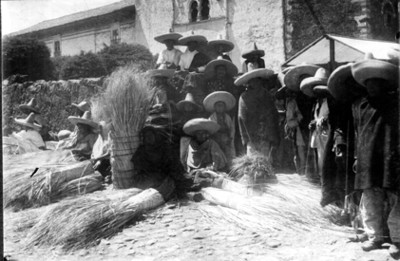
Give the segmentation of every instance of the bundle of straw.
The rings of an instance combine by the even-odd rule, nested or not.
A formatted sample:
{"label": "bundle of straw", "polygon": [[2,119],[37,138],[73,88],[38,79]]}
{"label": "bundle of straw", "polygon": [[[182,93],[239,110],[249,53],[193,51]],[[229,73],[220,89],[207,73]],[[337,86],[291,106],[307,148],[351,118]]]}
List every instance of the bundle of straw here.
{"label": "bundle of straw", "polygon": [[90,175],[75,179],[70,181],[66,183],[63,183],[57,191],[53,193],[52,198],[53,200],[65,198],[71,196],[81,195],[93,192],[99,190],[103,188],[103,179],[102,174],[96,173]]}
{"label": "bundle of straw", "polygon": [[[97,100],[92,110],[94,115],[101,120],[103,120],[107,123],[111,123],[111,164],[113,176],[113,184],[115,188],[120,189],[129,188],[134,186],[134,182],[133,178],[134,172],[134,167],[131,159],[139,144],[139,132],[143,127],[147,116],[155,95],[154,89],[151,89],[148,84],[148,78],[141,74],[138,69],[132,66],[128,66],[119,69],[112,74],[108,80],[106,90]],[[96,105],[101,104],[101,106]]]}
{"label": "bundle of straw", "polygon": [[258,184],[268,182],[272,180],[276,180],[275,172],[269,159],[261,154],[253,154],[251,155],[245,155],[235,158],[233,161],[232,167],[229,176],[235,180],[243,184]]}
{"label": "bundle of straw", "polygon": [[[40,221],[33,227],[28,236],[28,246],[39,245],[61,245],[64,250],[72,250],[92,246],[98,244],[100,239],[111,237],[133,221],[141,214],[146,211],[157,207],[165,202],[162,194],[157,189],[147,189],[141,192],[139,189],[133,188],[121,191],[117,191],[117,194],[108,195],[93,197],[88,196],[61,202],[40,217]],[[171,181],[164,181],[168,183]]]}
{"label": "bundle of straw", "polygon": [[214,204],[218,205],[223,213],[222,217],[236,222],[242,226],[261,228],[268,231],[284,229],[288,227],[298,230],[309,230],[316,227],[320,228],[329,226],[340,221],[340,209],[332,206],[321,208],[319,204],[320,190],[317,186],[311,184],[298,175],[284,175],[278,175],[278,183],[268,185],[261,196],[248,197],[231,192],[215,188],[208,188],[202,189],[202,194],[204,198]]}
{"label": "bundle of straw", "polygon": [[[31,207],[46,205],[61,199],[66,193],[60,193],[68,182],[93,173],[92,164],[88,161],[85,161],[73,164],[68,163],[53,165],[40,168],[32,177],[32,168],[30,171],[24,170],[7,175],[4,178],[3,202],[5,207],[10,207],[14,210],[19,210]],[[80,187],[79,183],[75,185]],[[67,193],[68,195],[72,195],[72,193]],[[83,192],[81,189],[79,192]],[[88,192],[89,190],[84,191]]]}

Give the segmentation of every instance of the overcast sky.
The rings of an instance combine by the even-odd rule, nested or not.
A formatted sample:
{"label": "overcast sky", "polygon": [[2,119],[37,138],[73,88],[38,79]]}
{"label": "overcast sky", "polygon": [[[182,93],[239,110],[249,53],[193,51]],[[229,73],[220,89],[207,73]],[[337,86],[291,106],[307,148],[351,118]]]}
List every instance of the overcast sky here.
{"label": "overcast sky", "polygon": [[95,8],[116,2],[122,1],[120,0],[1,0],[1,12],[2,34],[5,35],[31,26],[43,21],[82,11]]}

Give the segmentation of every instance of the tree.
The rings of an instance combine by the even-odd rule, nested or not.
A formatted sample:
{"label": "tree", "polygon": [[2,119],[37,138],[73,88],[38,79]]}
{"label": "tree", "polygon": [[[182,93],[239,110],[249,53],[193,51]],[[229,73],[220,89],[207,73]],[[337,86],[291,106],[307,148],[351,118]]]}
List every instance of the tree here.
{"label": "tree", "polygon": [[64,63],[61,67],[60,77],[65,80],[71,79],[75,79],[91,77],[98,77],[105,76],[107,73],[103,65],[101,60],[98,55],[91,52],[85,53],[83,51],[78,55],[77,55],[66,58]]}
{"label": "tree", "polygon": [[45,43],[31,38],[25,38],[16,36],[18,37],[9,37],[4,40],[3,45],[3,54],[4,78],[8,78],[9,76],[18,74],[23,75],[27,75],[27,80],[37,80],[42,79],[47,80],[52,77],[53,66],[50,57],[50,52]]}
{"label": "tree", "polygon": [[109,46],[105,46],[98,54],[101,58],[105,68],[108,74],[112,73],[117,67],[124,66],[132,63],[140,65],[141,69],[146,70],[154,67],[153,57],[151,52],[144,46],[139,44],[133,44],[121,43],[119,44],[113,44]]}

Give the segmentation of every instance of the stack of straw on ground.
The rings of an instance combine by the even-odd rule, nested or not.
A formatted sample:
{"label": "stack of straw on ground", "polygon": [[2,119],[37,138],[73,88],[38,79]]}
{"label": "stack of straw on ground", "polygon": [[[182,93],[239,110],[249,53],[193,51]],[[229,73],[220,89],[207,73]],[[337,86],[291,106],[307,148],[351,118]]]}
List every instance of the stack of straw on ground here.
{"label": "stack of straw on ground", "polygon": [[112,75],[107,81],[107,87],[104,94],[93,101],[92,112],[94,119],[98,121],[102,120],[111,125],[110,135],[111,141],[111,164],[113,176],[113,186],[117,189],[125,189],[135,186],[134,167],[131,159],[139,144],[139,134],[144,125],[148,113],[153,101],[155,92],[148,86],[147,79],[135,66],[129,66],[116,71]]}
{"label": "stack of straw on ground", "polygon": [[102,178],[100,174],[94,173],[90,161],[74,162],[71,152],[63,151],[58,152],[50,151],[42,151],[44,152],[26,154],[8,162],[7,165],[12,164],[18,165],[8,168],[5,165],[4,178],[3,201],[4,207],[19,210],[46,205],[71,196],[77,196],[102,189]]}

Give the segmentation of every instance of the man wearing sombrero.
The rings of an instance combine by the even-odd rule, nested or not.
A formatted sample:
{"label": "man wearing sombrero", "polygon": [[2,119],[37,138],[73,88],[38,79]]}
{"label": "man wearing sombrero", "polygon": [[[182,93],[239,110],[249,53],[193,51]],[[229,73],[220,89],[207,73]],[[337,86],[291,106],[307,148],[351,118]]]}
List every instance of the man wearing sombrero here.
{"label": "man wearing sombrero", "polygon": [[239,101],[239,108],[238,117],[239,127],[243,145],[247,148],[247,154],[250,155],[256,152],[268,157],[272,160],[274,156],[274,152],[278,146],[280,141],[279,131],[278,114],[273,98],[263,84],[263,79],[267,79],[274,76],[274,71],[267,69],[256,69],[239,77],[235,82],[236,86],[246,85],[246,91],[241,94]]}
{"label": "man wearing sombrero", "polygon": [[261,68],[265,68],[265,63],[263,59],[262,58],[265,54],[264,50],[259,50],[256,44],[257,43],[254,43],[253,48],[249,50],[244,51],[242,54],[242,58],[246,59],[243,63],[242,68],[242,72],[245,73],[255,69]]}
{"label": "man wearing sombrero", "polygon": [[157,69],[158,68],[163,64],[168,68],[166,69],[175,69],[178,67],[180,59],[182,52],[174,47],[177,43],[179,38],[183,37],[182,36],[181,34],[171,32],[169,33],[160,35],[153,38],[157,41],[166,45],[166,49],[162,50],[159,54],[156,64]]}
{"label": "man wearing sombrero", "polygon": [[198,51],[201,44],[207,44],[207,38],[201,35],[195,35],[193,34],[191,35],[179,38],[178,44],[187,46],[186,50],[181,56],[180,63],[179,61],[180,70],[185,70],[191,72],[204,72],[205,67],[210,60],[204,53]]}
{"label": "man wearing sombrero", "polygon": [[215,141],[209,138],[209,137],[217,132],[220,127],[217,123],[208,119],[201,118],[197,118],[189,121],[183,126],[183,131],[192,138],[181,144],[181,162],[187,172],[192,173],[206,169],[217,171],[223,170],[226,166],[226,158],[221,149]]}
{"label": "man wearing sombrero", "polygon": [[35,113],[31,112],[27,118],[23,119],[14,119],[15,123],[21,126],[22,130],[16,133],[11,133],[11,137],[16,139],[19,147],[19,154],[23,153],[35,151],[40,150],[38,149],[44,150],[46,146],[39,132],[41,126],[35,123]]}
{"label": "man wearing sombrero", "polygon": [[208,46],[211,51],[212,52],[216,54],[214,57],[217,58],[217,57],[221,57],[226,60],[231,61],[231,59],[227,53],[233,50],[234,49],[234,45],[231,41],[223,39],[221,35],[219,35],[219,39],[210,41],[208,42]]}
{"label": "man wearing sombrero", "polygon": [[165,104],[169,101],[178,102],[180,95],[176,89],[168,82],[172,77],[176,69],[168,69],[166,64],[162,64],[158,69],[147,70],[147,74],[150,78],[150,86],[155,88],[156,92],[156,99],[155,104]]}
{"label": "man wearing sombrero", "polygon": [[[398,150],[398,115],[399,79],[398,54],[396,60],[390,61],[374,60],[371,54],[367,54],[365,60],[352,64],[351,71],[354,79],[367,90],[367,95],[353,102],[353,114],[357,136],[356,150],[357,160],[356,164],[355,189],[363,191],[360,205],[365,231],[369,238],[362,246],[363,251],[368,251],[381,248],[384,241],[383,226],[386,221],[389,230],[392,243],[389,249],[390,255],[396,259],[400,259],[400,160]],[[389,213],[387,221],[384,218],[385,200],[389,206]]]}
{"label": "man wearing sombrero", "polygon": [[226,91],[234,95],[236,89],[233,82],[233,77],[237,75],[238,71],[237,67],[233,63],[229,61],[224,59],[221,56],[216,59],[209,62],[205,68],[204,76],[207,80],[206,95],[216,91]]}
{"label": "man wearing sombrero", "polygon": [[76,160],[80,161],[90,159],[92,152],[93,147],[98,137],[98,133],[97,132],[99,128],[98,124],[92,120],[90,111],[86,111],[82,117],[73,116],[69,116],[68,119],[70,122],[76,126],[76,131],[73,132],[68,139],[62,141],[62,143],[57,147],[60,149],[70,149]]}

